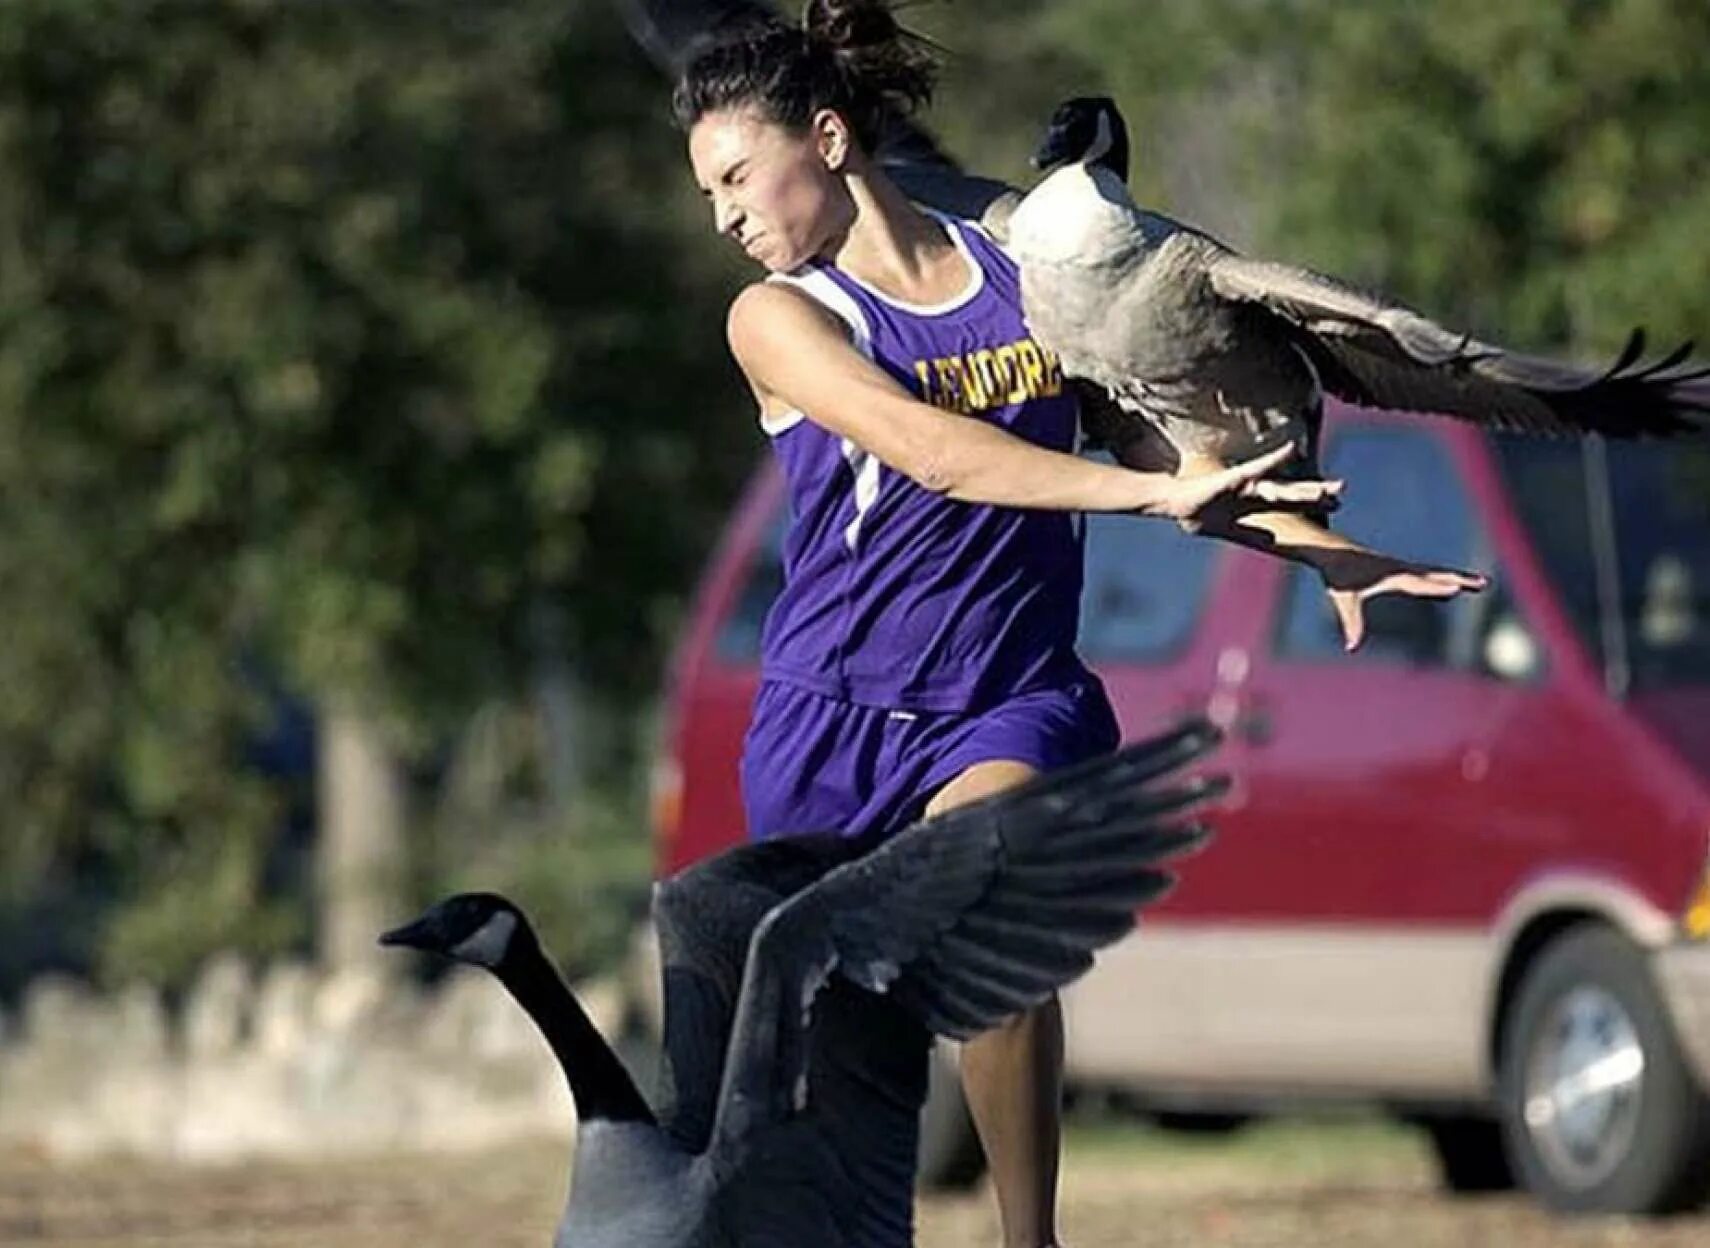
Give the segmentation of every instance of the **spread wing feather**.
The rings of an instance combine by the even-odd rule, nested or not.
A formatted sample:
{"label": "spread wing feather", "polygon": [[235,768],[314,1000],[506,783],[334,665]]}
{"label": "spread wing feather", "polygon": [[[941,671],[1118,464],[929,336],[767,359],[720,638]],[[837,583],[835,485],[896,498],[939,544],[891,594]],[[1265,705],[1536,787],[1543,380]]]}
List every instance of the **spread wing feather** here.
{"label": "spread wing feather", "polygon": [[1342,399],[1371,407],[1452,415],[1497,430],[1559,435],[1595,432],[1614,437],[1662,436],[1710,430],[1710,369],[1685,367],[1692,344],[1683,344],[1657,360],[1645,363],[1645,334],[1636,329],[1613,365],[1600,373],[1514,352],[1454,332],[1404,306],[1305,268],[1248,259],[1225,251],[1207,265],[1211,288],[1221,297],[1259,304],[1286,323],[1312,358],[1324,388]]}
{"label": "spread wing feather", "polygon": [[750,947],[715,1119],[712,1149],[735,1150],[759,1127],[788,1117],[804,1084],[808,1034],[816,999],[835,974],[870,991],[887,992],[939,1034],[966,1038],[1032,1006],[1089,966],[1094,951],[1132,929],[1138,908],[1156,899],[1170,884],[1166,863],[1201,843],[1206,831],[1185,816],[1221,791],[1221,781],[1175,774],[1215,746],[1217,730],[1197,721],[1169,734],[911,827],[871,853],[836,869],[776,907],[759,926]]}

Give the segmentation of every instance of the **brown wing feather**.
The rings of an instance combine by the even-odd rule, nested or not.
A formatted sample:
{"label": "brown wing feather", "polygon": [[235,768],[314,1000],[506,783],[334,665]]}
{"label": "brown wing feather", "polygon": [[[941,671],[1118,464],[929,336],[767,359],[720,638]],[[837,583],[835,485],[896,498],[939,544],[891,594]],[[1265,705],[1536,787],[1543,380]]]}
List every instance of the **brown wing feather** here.
{"label": "brown wing feather", "polygon": [[1450,415],[1496,429],[1565,436],[1596,432],[1615,437],[1664,436],[1710,430],[1710,369],[1682,367],[1691,351],[1686,344],[1655,363],[1643,364],[1644,336],[1636,330],[1616,362],[1601,374],[1506,350],[1451,331],[1404,306],[1309,270],[1228,255],[1215,258],[1209,270],[1213,288],[1222,296],[1260,304],[1289,324],[1317,367],[1325,390],[1345,400],[1373,407]]}

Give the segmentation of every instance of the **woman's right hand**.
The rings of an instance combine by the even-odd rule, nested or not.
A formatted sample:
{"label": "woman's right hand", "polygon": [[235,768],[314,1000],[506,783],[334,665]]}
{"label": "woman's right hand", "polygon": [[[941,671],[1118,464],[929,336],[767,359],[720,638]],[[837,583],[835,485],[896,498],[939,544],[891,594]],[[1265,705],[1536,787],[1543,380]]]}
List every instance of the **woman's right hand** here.
{"label": "woman's right hand", "polygon": [[1175,519],[1190,527],[1207,518],[1206,512],[1244,503],[1244,511],[1256,506],[1295,511],[1336,506],[1344,484],[1339,480],[1275,481],[1264,479],[1294,455],[1294,445],[1287,444],[1228,468],[1193,476],[1175,478],[1170,489],[1148,513]]}

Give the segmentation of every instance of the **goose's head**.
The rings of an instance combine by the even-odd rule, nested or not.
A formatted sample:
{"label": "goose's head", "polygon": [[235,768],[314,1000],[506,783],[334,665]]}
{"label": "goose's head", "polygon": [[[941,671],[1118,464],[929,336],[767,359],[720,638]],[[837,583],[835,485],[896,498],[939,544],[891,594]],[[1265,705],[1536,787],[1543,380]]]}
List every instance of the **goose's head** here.
{"label": "goose's head", "polygon": [[515,905],[503,897],[488,893],[457,894],[438,902],[410,923],[387,932],[379,938],[382,945],[414,948],[491,970],[496,969],[504,960],[514,941],[529,939],[529,928]]}
{"label": "goose's head", "polygon": [[1127,182],[1130,155],[1127,129],[1120,112],[1111,97],[1074,97],[1059,105],[1052,117],[1044,137],[1032,160],[1035,168],[1046,173],[1070,164],[1107,167],[1123,182]]}

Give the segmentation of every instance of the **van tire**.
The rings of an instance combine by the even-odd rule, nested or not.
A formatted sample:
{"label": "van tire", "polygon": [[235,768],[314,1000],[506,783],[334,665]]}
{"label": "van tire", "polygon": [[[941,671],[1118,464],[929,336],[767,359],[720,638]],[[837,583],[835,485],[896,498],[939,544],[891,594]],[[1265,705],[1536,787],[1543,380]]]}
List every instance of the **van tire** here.
{"label": "van tire", "polygon": [[917,1186],[927,1191],[963,1191],[972,1188],[985,1173],[986,1159],[963,1091],[959,1066],[946,1044],[941,1041],[934,1045],[930,1055],[928,1094],[921,1112],[918,1148]]}
{"label": "van tire", "polygon": [[[1499,1064],[1498,1097],[1509,1158],[1522,1185],[1550,1209],[1572,1213],[1661,1214],[1696,1207],[1710,1191],[1710,1098],[1697,1084],[1682,1054],[1644,952],[1617,932],[1603,926],[1581,926],[1559,937],[1541,952],[1508,1004]],[[1624,1060],[1643,1064],[1626,1093],[1598,1093],[1563,1103],[1563,1082],[1599,1060],[1618,1069]],[[1541,1111],[1529,1125],[1526,1109],[1529,1095],[1537,1097]]]}
{"label": "van tire", "polygon": [[1443,1186],[1450,1192],[1468,1195],[1512,1190],[1516,1185],[1500,1123],[1489,1118],[1456,1115],[1423,1117],[1416,1121],[1427,1133],[1437,1161]]}

